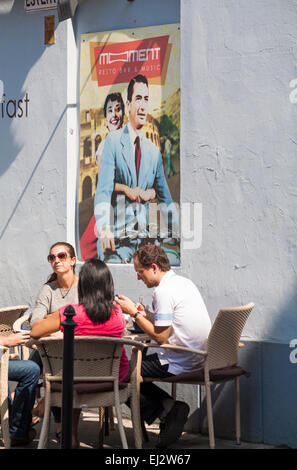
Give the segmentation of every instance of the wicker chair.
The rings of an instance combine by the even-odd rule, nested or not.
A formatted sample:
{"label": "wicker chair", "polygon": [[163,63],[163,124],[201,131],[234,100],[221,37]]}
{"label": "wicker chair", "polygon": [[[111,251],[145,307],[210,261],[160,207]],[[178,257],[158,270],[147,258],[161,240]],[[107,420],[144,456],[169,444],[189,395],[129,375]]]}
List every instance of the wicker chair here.
{"label": "wicker chair", "polygon": [[[13,326],[16,320],[20,318],[29,307],[30,306],[24,305],[17,306],[13,306],[0,309],[0,335],[8,336],[14,331]],[[18,347],[14,347],[14,353],[11,353],[10,356],[11,359],[19,359],[20,357]]]}
{"label": "wicker chair", "polygon": [[158,378],[141,378],[142,382],[155,382],[171,383],[173,388],[173,395],[176,391],[176,386],[178,383],[185,384],[195,384],[205,386],[209,437],[210,448],[215,448],[215,441],[213,419],[211,396],[211,386],[216,384],[234,380],[235,382],[235,416],[236,438],[237,444],[240,444],[240,407],[239,376],[244,375],[249,376],[250,374],[243,369],[237,364],[238,358],[238,350],[240,343],[240,338],[245,324],[254,306],[254,302],[241,307],[219,310],[208,337],[206,350],[202,351],[179,346],[150,344],[144,346],[147,347],[166,348],[178,351],[185,351],[195,353],[205,358],[203,367],[193,371],[162,379]]}
{"label": "wicker chair", "polygon": [[[100,429],[99,436],[99,442],[101,447],[103,447],[104,435],[109,436],[109,428],[114,430],[113,407],[107,407],[106,409],[102,408],[99,411],[100,415],[99,420],[99,425]],[[32,352],[32,347],[33,341],[31,338],[25,345],[21,346],[22,350],[22,359],[29,359]],[[13,327],[13,331],[19,331],[22,327],[24,323],[30,319],[31,314],[25,314],[19,318],[14,322]]]}
{"label": "wicker chair", "polygon": [[[73,408],[81,408],[83,404],[90,408],[98,408],[115,406],[121,440],[124,449],[128,447],[122,421],[120,404],[125,403],[130,396],[135,448],[142,448],[142,438],[139,403],[139,375],[141,358],[142,344],[136,341],[120,338],[75,336],[74,345],[74,375],[73,398]],[[51,406],[61,407],[62,401],[62,380],[63,338],[48,337],[37,340],[34,344],[40,353],[43,364],[45,395],[45,410],[38,448],[46,448],[50,421],[50,410]],[[132,346],[131,368],[132,372],[130,382],[126,384],[119,383],[118,378],[119,368],[122,349],[124,345]]]}
{"label": "wicker chair", "polygon": [[9,348],[0,345],[0,420],[2,432],[2,437],[4,444],[4,448],[10,448],[9,418],[8,395],[8,375],[9,353]]}

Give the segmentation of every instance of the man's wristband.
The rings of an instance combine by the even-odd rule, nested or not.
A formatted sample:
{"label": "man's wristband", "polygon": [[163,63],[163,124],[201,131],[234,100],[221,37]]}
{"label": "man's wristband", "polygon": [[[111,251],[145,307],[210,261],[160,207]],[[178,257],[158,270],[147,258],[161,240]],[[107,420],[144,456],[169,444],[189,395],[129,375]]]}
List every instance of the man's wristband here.
{"label": "man's wristband", "polygon": [[141,312],[137,311],[136,310],[135,314],[131,315],[134,321],[136,319],[138,315],[141,315]]}

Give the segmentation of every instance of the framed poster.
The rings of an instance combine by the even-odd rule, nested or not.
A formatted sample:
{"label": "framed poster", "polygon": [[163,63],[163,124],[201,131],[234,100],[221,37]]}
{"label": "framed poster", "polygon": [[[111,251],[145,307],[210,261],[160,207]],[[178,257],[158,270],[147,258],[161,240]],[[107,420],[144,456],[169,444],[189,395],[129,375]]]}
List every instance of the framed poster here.
{"label": "framed poster", "polygon": [[180,24],[158,26],[83,34],[81,38],[80,77],[80,169],[78,195],[78,215],[79,249],[82,260],[98,257],[108,263],[129,263],[133,261],[133,253],[143,244],[153,243],[163,247],[173,266],[180,265],[179,209],[180,197]]}

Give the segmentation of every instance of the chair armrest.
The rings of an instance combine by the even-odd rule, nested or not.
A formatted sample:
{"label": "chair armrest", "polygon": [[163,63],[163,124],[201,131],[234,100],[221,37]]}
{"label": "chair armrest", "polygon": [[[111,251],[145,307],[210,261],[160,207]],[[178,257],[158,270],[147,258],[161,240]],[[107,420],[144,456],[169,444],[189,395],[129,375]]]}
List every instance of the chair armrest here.
{"label": "chair armrest", "polygon": [[13,323],[13,331],[16,332],[22,329],[22,324],[30,318],[30,314],[24,314]]}
{"label": "chair armrest", "polygon": [[[0,350],[2,353],[0,356],[0,396],[1,402],[2,404],[2,400],[6,398],[8,393],[8,377],[9,359],[10,355],[9,352],[9,348],[6,347],[2,345],[0,345]],[[3,428],[2,431],[3,433]]]}
{"label": "chair armrest", "polygon": [[[14,346],[8,347],[1,345],[0,346],[0,351],[3,351],[2,356],[3,360],[5,360],[7,354],[8,359],[6,360],[12,359],[12,360],[21,358],[20,357],[18,351],[18,346]],[[13,350],[15,352],[10,352]],[[0,358],[1,360],[1,355]]]}
{"label": "chair armrest", "polygon": [[10,354],[10,348],[0,345],[0,352],[2,352],[0,355],[0,366],[1,364],[0,371],[0,390],[1,388],[1,383],[5,378],[8,373],[8,369]]}
{"label": "chair armrest", "polygon": [[150,344],[144,344],[144,347],[149,348],[153,347],[154,348],[169,349],[177,351],[189,352],[194,353],[198,355],[206,357],[207,356],[207,352],[206,351],[198,350],[182,346],[169,344],[163,344],[163,345],[148,343]]}
{"label": "chair armrest", "polygon": [[142,351],[144,347],[144,344],[141,342],[134,339],[128,340],[127,341],[125,337],[123,344],[124,345],[133,346],[132,351],[134,348],[134,347],[138,350]]}
{"label": "chair armrest", "polygon": [[64,336],[62,332],[61,331],[57,331],[47,336],[36,338],[31,337],[25,344],[26,347],[29,348],[37,350],[37,345],[38,343],[42,343],[45,341],[43,340],[59,339],[63,339]]}
{"label": "chair armrest", "polygon": [[[73,379],[74,382],[107,382],[111,381],[110,382],[114,381],[114,378],[110,376],[103,376],[97,377],[99,376],[94,377],[88,376],[74,376]],[[50,382],[62,382],[63,378],[63,376],[57,376],[59,375],[53,376],[49,374],[47,372],[45,375],[46,380]]]}
{"label": "chair armrest", "polygon": [[126,335],[122,338],[125,339],[125,340],[128,339],[134,340],[139,342],[151,340],[151,337],[149,335],[142,333],[131,333],[133,334]]}

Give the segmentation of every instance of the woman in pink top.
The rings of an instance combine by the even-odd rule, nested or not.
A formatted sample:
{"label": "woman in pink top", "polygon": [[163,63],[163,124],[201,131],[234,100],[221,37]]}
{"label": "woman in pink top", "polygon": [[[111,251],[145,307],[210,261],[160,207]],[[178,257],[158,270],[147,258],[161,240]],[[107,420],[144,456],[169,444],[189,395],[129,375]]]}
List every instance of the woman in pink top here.
{"label": "woman in pink top", "polygon": [[[111,272],[105,263],[99,260],[92,259],[84,263],[79,273],[78,292],[79,305],[73,305],[75,312],[74,321],[78,324],[75,328],[75,335],[92,336],[102,336],[121,337],[125,328],[126,323],[120,307],[114,303],[114,286]],[[65,318],[64,314],[65,306],[41,320],[37,320],[32,324],[31,337],[38,338],[46,336],[63,329],[61,324]],[[123,348],[120,365],[119,376],[121,382],[126,376],[129,370],[129,362],[124,348]],[[79,410],[75,410],[75,414],[73,417],[74,428],[73,429],[73,446],[78,446],[77,429],[79,417]]]}

